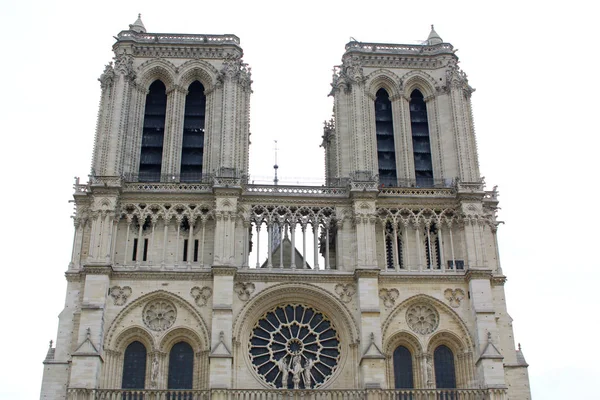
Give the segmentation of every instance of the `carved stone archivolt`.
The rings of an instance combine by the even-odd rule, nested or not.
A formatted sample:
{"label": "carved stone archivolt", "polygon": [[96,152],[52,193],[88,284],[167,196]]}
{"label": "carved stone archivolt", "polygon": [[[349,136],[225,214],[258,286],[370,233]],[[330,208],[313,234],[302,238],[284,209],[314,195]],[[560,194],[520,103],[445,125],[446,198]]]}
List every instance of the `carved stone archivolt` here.
{"label": "carved stone archivolt", "polygon": [[399,297],[399,292],[396,288],[391,289],[387,289],[383,288],[384,289],[380,289],[379,294],[380,299],[382,299],[386,307],[393,307],[395,304],[396,299]]}
{"label": "carved stone archivolt", "polygon": [[354,284],[350,283],[348,284],[337,284],[334,289],[336,293],[339,297],[342,302],[347,303],[351,301],[352,301],[352,297],[356,292],[356,288]]}
{"label": "carved stone archivolt", "polygon": [[439,324],[439,315],[435,308],[430,305],[423,303],[412,305],[406,312],[406,321],[411,330],[422,335],[429,334],[436,330]]}
{"label": "carved stone archivolt", "polygon": [[143,323],[150,329],[154,331],[165,331],[173,325],[177,316],[177,310],[175,306],[171,301],[160,299],[147,303],[142,312]]}
{"label": "carved stone archivolt", "polygon": [[191,295],[194,299],[196,304],[200,307],[204,306],[207,304],[208,300],[212,295],[212,290],[211,288],[206,286],[201,288],[197,286],[196,286],[191,289],[190,293]]}
{"label": "carved stone archivolt", "polygon": [[113,286],[110,290],[110,294],[114,301],[114,305],[121,306],[125,304],[128,298],[132,293],[132,289],[128,286],[121,287],[119,286]]}
{"label": "carved stone archivolt", "polygon": [[465,294],[463,290],[459,288],[453,290],[449,288],[444,291],[444,297],[448,300],[450,304],[453,308],[457,308],[459,307],[461,302],[464,298]]}
{"label": "carved stone archivolt", "polygon": [[255,287],[254,283],[250,282],[237,282],[234,286],[234,290],[240,300],[245,301],[249,300],[249,299],[254,291],[255,291]]}

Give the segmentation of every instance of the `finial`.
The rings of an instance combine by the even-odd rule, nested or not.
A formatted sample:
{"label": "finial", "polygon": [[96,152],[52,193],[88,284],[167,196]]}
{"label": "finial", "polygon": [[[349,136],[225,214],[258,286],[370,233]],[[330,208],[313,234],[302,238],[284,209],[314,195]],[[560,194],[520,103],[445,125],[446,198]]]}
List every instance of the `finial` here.
{"label": "finial", "polygon": [[52,349],[53,341],[54,340],[50,340],[49,344],[49,348]]}
{"label": "finial", "polygon": [[224,331],[220,331],[219,336],[219,340],[222,342],[224,342],[224,336],[225,338]]}
{"label": "finial", "polygon": [[522,344],[518,343],[518,350],[521,351],[521,345]]}
{"label": "finial", "polygon": [[275,146],[275,163],[273,167],[274,169],[274,185],[278,185],[278,180],[277,173],[278,169],[277,158],[277,140],[274,140]]}
{"label": "finial", "polygon": [[492,340],[492,336],[491,332],[488,331],[487,335],[488,341],[489,342],[493,341]]}
{"label": "finial", "polygon": [[375,341],[375,336],[373,332],[371,332],[370,337],[371,343],[374,343]]}
{"label": "finial", "polygon": [[434,30],[434,26],[435,25],[431,24],[431,29]]}
{"label": "finial", "polygon": [[91,333],[91,329],[88,327],[86,330],[86,338],[89,339],[90,339]]}
{"label": "finial", "polygon": [[[141,19],[141,13],[138,13],[138,19]],[[433,24],[432,27],[433,29]]]}

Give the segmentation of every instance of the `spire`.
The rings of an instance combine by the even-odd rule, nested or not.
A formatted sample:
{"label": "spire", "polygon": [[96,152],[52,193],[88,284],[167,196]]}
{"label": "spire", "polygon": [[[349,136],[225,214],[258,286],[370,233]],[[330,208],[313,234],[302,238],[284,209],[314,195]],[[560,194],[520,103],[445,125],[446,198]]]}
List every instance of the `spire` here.
{"label": "spire", "polygon": [[134,23],[129,25],[129,29],[138,33],[146,33],[146,30],[144,25],[142,21],[141,20],[141,14],[138,14],[138,18],[137,19]]}
{"label": "spire", "polygon": [[277,140],[274,141],[275,145],[275,163],[273,167],[274,169],[274,185],[278,185],[278,180],[277,173],[279,166],[278,168],[277,159]]}
{"label": "spire", "polygon": [[431,31],[428,37],[427,41],[427,45],[434,45],[443,43],[443,41],[442,39],[437,33],[434,29],[434,25],[432,23],[431,27]]}

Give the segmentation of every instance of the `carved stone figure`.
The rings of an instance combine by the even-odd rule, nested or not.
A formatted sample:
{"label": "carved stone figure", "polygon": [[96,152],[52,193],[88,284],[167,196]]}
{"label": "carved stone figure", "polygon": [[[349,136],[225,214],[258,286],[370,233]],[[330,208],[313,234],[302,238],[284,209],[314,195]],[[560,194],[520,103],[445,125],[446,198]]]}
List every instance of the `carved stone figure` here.
{"label": "carved stone figure", "polygon": [[293,377],[294,389],[299,389],[299,386],[303,369],[301,365],[301,355],[297,354],[293,356],[292,367],[292,373]]}
{"label": "carved stone figure", "polygon": [[311,387],[311,371],[315,363],[315,360],[311,358],[308,358],[304,368],[303,374],[304,376],[304,385],[306,389],[310,389]]}
{"label": "carved stone figure", "polygon": [[287,389],[288,383],[288,377],[289,373],[288,366],[286,361],[284,357],[286,356],[282,357],[277,361],[277,365],[281,373],[282,379],[282,385],[283,389]]}
{"label": "carved stone figure", "polygon": [[151,381],[152,387],[156,387],[158,378],[158,357],[155,355],[152,362],[152,370]]}

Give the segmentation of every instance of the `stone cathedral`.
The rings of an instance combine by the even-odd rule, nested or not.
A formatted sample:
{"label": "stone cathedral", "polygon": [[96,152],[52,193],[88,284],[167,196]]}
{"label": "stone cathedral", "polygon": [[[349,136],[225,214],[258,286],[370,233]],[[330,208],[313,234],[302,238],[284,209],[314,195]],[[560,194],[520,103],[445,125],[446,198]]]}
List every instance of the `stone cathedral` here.
{"label": "stone cathedral", "polygon": [[451,44],[444,42],[432,27],[427,41],[417,45],[349,42],[332,77],[333,118],[324,124],[322,145],[326,157],[323,186],[256,184],[249,179],[251,73],[236,35],[172,34],[148,33],[140,18],[115,38],[114,59],[100,75],[101,94],[91,171],[87,184],[76,180],[73,251],[66,275],[67,291],[56,338],[46,354],[40,399],[214,399],[251,400],[290,398],[369,400],[456,399],[531,399],[526,361],[513,339],[512,320],[507,311],[497,243],[497,190],[486,190],[480,173],[470,98],[473,92]]}

